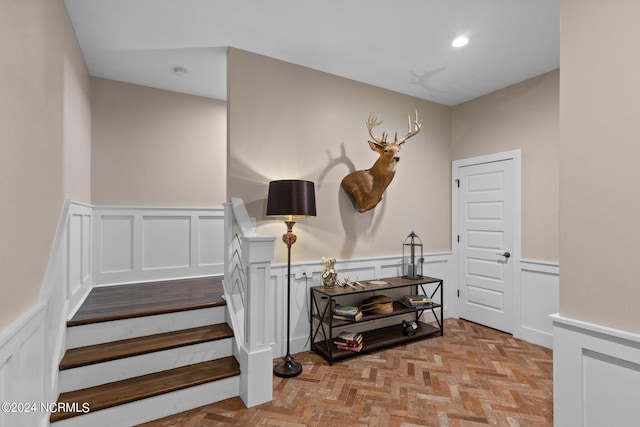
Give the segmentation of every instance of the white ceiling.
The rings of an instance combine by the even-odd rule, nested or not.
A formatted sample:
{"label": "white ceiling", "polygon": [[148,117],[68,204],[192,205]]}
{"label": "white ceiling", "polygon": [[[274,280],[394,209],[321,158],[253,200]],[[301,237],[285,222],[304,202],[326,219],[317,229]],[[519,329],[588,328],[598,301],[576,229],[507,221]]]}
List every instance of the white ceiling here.
{"label": "white ceiling", "polygon": [[[559,68],[559,0],[156,0],[65,0],[72,21],[91,75],[104,78],[222,100],[226,99],[226,52],[228,47],[234,47],[447,105],[455,105],[555,69]],[[458,35],[468,35],[470,43],[462,48],[452,48],[451,41]],[[174,67],[185,67],[188,72],[181,76],[174,74]]]}

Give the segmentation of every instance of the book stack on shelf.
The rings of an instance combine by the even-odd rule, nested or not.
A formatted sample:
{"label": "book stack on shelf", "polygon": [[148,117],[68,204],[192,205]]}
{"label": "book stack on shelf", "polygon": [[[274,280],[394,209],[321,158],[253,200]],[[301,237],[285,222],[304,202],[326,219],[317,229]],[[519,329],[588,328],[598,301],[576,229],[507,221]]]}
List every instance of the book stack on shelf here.
{"label": "book stack on shelf", "polygon": [[338,349],[356,352],[360,352],[363,346],[362,335],[357,332],[353,332],[341,331],[334,339],[334,343]]}
{"label": "book stack on shelf", "polygon": [[334,319],[351,321],[356,322],[360,320],[363,315],[361,311],[358,307],[352,306],[338,306],[334,309],[334,313],[333,315]]}
{"label": "book stack on shelf", "polygon": [[433,301],[428,296],[422,295],[404,295],[400,300],[401,303],[410,308],[417,309],[427,309],[433,307]]}

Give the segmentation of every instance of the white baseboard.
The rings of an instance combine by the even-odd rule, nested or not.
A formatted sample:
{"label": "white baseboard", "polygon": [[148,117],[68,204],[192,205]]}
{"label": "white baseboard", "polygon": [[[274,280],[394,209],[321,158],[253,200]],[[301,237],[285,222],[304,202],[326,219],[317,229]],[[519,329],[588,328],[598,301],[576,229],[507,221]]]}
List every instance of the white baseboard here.
{"label": "white baseboard", "polygon": [[640,335],[618,330],[565,317],[556,314],[551,317],[553,323],[554,343],[554,424],[562,427],[601,426],[636,426],[640,417],[640,405],[638,405],[638,390],[640,390]]}

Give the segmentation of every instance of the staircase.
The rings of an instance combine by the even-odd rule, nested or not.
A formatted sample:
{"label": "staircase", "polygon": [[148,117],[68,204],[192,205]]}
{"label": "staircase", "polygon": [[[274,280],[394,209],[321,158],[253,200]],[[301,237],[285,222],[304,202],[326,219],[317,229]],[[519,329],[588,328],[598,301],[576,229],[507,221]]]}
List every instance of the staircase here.
{"label": "staircase", "polygon": [[233,354],[234,333],[226,322],[226,303],[223,298],[222,277],[201,278],[93,288],[79,310],[67,323],[66,352],[59,366],[57,410],[51,414],[50,421],[53,427],[82,426],[126,426],[142,423],[239,395],[240,383],[240,368]]}

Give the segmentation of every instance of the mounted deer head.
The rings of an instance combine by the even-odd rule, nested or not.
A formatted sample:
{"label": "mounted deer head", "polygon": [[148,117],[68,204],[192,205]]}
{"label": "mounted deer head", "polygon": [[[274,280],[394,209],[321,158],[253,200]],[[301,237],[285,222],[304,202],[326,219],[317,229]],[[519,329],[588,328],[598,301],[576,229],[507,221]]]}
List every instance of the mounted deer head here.
{"label": "mounted deer head", "polygon": [[352,172],[342,179],[341,185],[353,198],[360,213],[373,209],[382,199],[382,195],[394,177],[396,165],[400,158],[398,154],[404,143],[420,131],[421,125],[418,121],[417,110],[413,126],[409,115],[408,133],[399,139],[396,131],[393,143],[387,141],[388,135],[385,131],[379,139],[373,132],[373,128],[382,124],[374,113],[370,115],[366,123],[372,141],[368,141],[371,149],[379,154],[379,158],[370,169]]}

